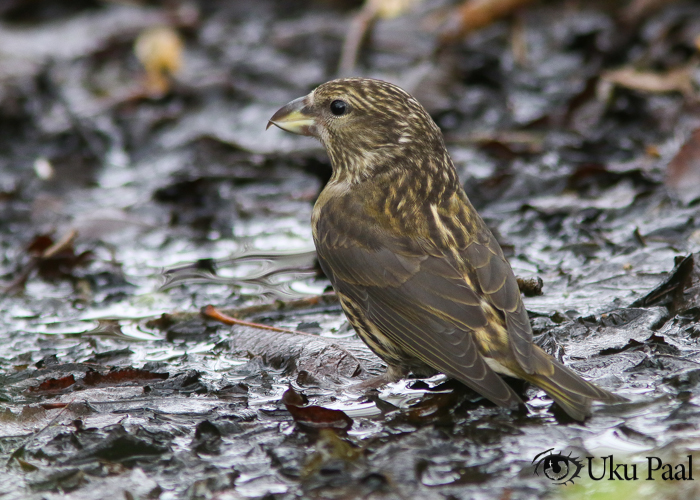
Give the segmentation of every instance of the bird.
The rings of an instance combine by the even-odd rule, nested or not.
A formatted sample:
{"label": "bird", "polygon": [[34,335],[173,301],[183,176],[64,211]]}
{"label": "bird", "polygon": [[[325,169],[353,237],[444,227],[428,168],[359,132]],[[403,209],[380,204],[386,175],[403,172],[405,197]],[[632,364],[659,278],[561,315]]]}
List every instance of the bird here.
{"label": "bird", "polygon": [[331,283],[347,319],[367,346],[386,363],[385,382],[396,381],[411,373],[422,377],[440,372],[460,382],[502,408],[523,407],[523,401],[502,376],[519,378],[544,390],[571,418],[581,421],[591,414],[591,402],[615,403],[627,400],[587,381],[536,345],[515,275],[495,237],[469,201],[446,148],[442,132],[426,110],[413,96],[390,82],[367,78],[345,78],[325,82],[307,95],[294,100],[278,110],[267,122],[283,130],[319,139],[331,160],[332,176],[316,200],[310,221],[319,264]]}

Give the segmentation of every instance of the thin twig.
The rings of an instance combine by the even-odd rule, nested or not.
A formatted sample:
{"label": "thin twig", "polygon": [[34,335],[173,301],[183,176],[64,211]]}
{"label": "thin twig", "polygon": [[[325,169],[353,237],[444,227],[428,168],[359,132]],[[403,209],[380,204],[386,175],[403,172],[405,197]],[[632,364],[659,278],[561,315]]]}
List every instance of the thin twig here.
{"label": "thin twig", "polygon": [[378,11],[377,7],[378,3],[370,0],[366,0],[362,8],[354,17],[351,22],[343,44],[339,66],[338,70],[339,76],[350,76],[354,70],[362,43],[366,36],[374,21]]}
{"label": "thin twig", "polygon": [[[332,293],[325,294],[287,301],[278,300],[273,302],[251,306],[236,308],[217,308],[223,314],[238,319],[244,318],[267,312],[285,312],[309,308],[320,305],[329,305],[337,304],[338,300],[336,295]],[[196,312],[190,311],[167,313],[158,318],[147,321],[146,326],[150,328],[154,328],[163,329],[162,324],[170,325],[179,322],[193,319],[201,315],[201,310]]]}
{"label": "thin twig", "polygon": [[253,328],[297,335],[307,335],[317,338],[318,336],[309,333],[288,329],[271,326],[242,320],[226,315],[210,304],[202,309],[201,314],[206,317],[228,325],[236,325],[249,327]]}
{"label": "thin twig", "polygon": [[41,256],[42,259],[47,259],[52,257],[64,250],[69,249],[76,238],[78,234],[77,230],[73,229],[66,233],[63,237],[44,251]]}

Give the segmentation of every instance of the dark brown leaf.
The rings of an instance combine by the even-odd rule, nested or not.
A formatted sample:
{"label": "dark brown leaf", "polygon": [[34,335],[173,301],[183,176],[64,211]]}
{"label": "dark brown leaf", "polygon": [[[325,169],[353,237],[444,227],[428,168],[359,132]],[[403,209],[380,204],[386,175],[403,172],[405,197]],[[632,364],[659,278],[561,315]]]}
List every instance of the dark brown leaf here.
{"label": "dark brown leaf", "polygon": [[450,409],[454,407],[459,398],[459,394],[455,391],[449,391],[451,392],[426,395],[422,400],[408,410],[405,414],[406,419],[410,422],[416,424],[423,423],[444,417],[448,414]]}
{"label": "dark brown leaf", "polygon": [[287,391],[283,394],[282,401],[287,406],[291,405],[296,406],[304,406],[308,404],[308,400],[305,395],[301,394],[296,391],[290,386]]}
{"label": "dark brown leaf", "polygon": [[344,432],[350,429],[353,424],[353,420],[346,414],[343,411],[330,409],[315,405],[307,406],[303,406],[305,398],[290,387],[283,395],[282,401],[294,419],[297,425],[306,430],[327,429],[332,429]]}
{"label": "dark brown leaf", "polygon": [[75,379],[73,374],[70,375],[56,379],[57,378],[51,378],[44,381],[37,386],[28,388],[30,392],[58,392],[69,387],[75,383]]}
{"label": "dark brown leaf", "polygon": [[44,251],[52,246],[54,242],[52,238],[48,235],[42,234],[44,235],[37,235],[27,247],[27,252],[38,255],[43,255]]}
{"label": "dark brown leaf", "polygon": [[156,373],[145,370],[127,368],[109,372],[104,375],[96,371],[88,371],[85,375],[83,382],[87,385],[91,386],[98,385],[115,385],[130,382],[137,382],[155,380],[164,380],[169,377],[169,373]]}
{"label": "dark brown leaf", "polygon": [[696,129],[691,135],[675,156],[669,163],[667,167],[666,178],[666,185],[675,191],[678,195],[685,203],[689,203],[700,196],[700,129]]}

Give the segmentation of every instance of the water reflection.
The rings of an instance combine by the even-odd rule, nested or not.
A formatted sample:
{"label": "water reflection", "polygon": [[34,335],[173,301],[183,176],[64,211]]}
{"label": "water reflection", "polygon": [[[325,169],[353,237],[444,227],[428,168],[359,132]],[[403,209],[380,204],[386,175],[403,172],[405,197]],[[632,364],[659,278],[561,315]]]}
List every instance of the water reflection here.
{"label": "water reflection", "polygon": [[262,251],[251,249],[244,249],[226,258],[218,259],[201,259],[197,261],[165,268],[162,273],[164,281],[160,289],[166,290],[179,285],[198,283],[209,284],[222,284],[239,287],[243,293],[253,295],[267,294],[280,298],[292,298],[319,293],[319,286],[315,286],[309,281],[316,273],[313,268],[316,253],[312,248],[292,251]]}

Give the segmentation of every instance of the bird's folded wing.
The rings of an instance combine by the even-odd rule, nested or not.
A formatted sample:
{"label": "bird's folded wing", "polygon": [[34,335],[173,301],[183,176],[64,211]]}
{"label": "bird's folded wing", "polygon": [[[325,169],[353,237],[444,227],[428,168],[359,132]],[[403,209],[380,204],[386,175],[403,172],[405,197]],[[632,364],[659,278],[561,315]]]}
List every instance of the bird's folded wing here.
{"label": "bird's folded wing", "polygon": [[332,225],[328,219],[321,219],[319,233],[325,236],[317,242],[320,258],[328,260],[333,273],[338,281],[350,286],[363,286],[388,287],[404,297],[404,303],[418,305],[423,310],[454,323],[457,327],[470,331],[486,323],[485,315],[479,306],[478,295],[503,316],[511,352],[524,372],[530,374],[542,369],[548,372],[549,368],[536,365],[532,355],[533,335],[516,279],[497,242],[483,222],[479,219],[478,241],[467,238],[465,247],[456,249],[460,262],[455,261],[454,255],[427,242],[388,234],[380,231],[373,232],[369,241],[363,241],[354,225],[347,219]]}
{"label": "bird's folded wing", "polygon": [[488,231],[480,232],[482,238],[481,242],[471,242],[466,248],[461,251],[462,260],[467,263],[487,301],[497,310],[504,315],[511,350],[523,370],[529,374],[533,373],[538,367],[533,366],[534,360],[532,354],[533,336],[528,316],[521,298],[519,286],[511,269],[494,237]]}
{"label": "bird's folded wing", "polygon": [[520,401],[512,390],[486,363],[479,352],[473,337],[473,331],[486,326],[487,320],[481,307],[481,301],[462,273],[450,262],[448,257],[421,252],[412,242],[386,237],[386,241],[373,242],[374,249],[368,249],[358,242],[332,234],[333,229],[326,227],[322,233],[327,237],[317,243],[321,265],[333,283],[337,292],[351,299],[363,312],[365,318],[393,343],[430,366],[458,379],[491,400],[504,406],[510,406]]}

